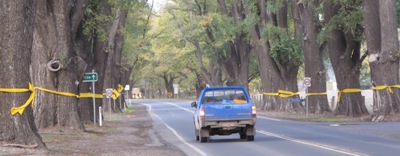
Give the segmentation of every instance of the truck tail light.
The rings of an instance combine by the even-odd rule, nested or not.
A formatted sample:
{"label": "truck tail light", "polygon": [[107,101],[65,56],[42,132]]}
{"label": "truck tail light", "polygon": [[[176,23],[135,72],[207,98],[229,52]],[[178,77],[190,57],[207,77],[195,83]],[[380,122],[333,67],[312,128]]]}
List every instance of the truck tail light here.
{"label": "truck tail light", "polygon": [[256,107],[254,106],[252,106],[252,115],[255,116],[256,116]]}
{"label": "truck tail light", "polygon": [[205,116],[205,112],[204,108],[200,108],[200,114],[199,112],[200,116],[200,117],[204,117]]}

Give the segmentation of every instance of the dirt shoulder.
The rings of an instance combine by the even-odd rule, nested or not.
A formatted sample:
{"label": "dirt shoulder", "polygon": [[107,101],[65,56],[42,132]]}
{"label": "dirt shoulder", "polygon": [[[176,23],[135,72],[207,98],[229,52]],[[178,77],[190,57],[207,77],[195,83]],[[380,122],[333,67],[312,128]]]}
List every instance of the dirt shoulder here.
{"label": "dirt shoulder", "polygon": [[47,150],[31,149],[27,149],[12,147],[0,147],[0,155],[53,155],[51,156],[76,155],[82,156],[89,155],[147,155],[179,156],[181,155],[186,155],[174,146],[164,141],[153,129],[152,120],[144,105],[135,105],[134,111],[126,114],[114,114],[107,116],[105,114],[105,121],[102,127],[91,125],[85,125],[86,129],[86,132],[69,132],[68,130],[50,129],[40,132],[41,135],[48,148]]}

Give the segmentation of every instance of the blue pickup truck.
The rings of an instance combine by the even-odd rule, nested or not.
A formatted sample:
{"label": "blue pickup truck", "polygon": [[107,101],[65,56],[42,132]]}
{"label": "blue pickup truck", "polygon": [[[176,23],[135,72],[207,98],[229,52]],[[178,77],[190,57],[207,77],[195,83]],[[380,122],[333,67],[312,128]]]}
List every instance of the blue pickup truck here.
{"label": "blue pickup truck", "polygon": [[202,92],[197,102],[192,102],[191,106],[196,108],[193,119],[194,120],[196,140],[203,142],[207,142],[209,137],[215,135],[230,135],[235,133],[239,133],[241,139],[245,139],[248,141],[254,141],[256,118],[256,107],[250,100],[249,96],[245,88],[241,86],[229,86],[227,87],[206,87]]}

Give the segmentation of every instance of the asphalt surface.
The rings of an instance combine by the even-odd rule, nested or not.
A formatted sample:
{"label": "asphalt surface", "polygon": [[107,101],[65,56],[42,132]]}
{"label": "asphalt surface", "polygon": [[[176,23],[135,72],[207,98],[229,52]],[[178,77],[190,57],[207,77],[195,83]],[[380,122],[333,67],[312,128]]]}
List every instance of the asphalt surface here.
{"label": "asphalt surface", "polygon": [[367,122],[351,123],[317,123],[290,121],[269,118],[258,115],[256,127],[257,133],[255,137],[255,141],[247,141],[239,139],[239,135],[221,136],[211,136],[208,143],[199,143],[195,138],[193,120],[192,116],[195,109],[190,107],[190,102],[173,100],[132,100],[130,103],[146,105],[153,119],[153,124],[155,131],[163,137],[163,139],[173,144],[188,155],[272,155],[276,156],[283,155],[303,155],[316,156],[322,155],[326,156],[347,155],[375,155],[384,156],[399,155],[400,151],[400,122],[372,123]]}

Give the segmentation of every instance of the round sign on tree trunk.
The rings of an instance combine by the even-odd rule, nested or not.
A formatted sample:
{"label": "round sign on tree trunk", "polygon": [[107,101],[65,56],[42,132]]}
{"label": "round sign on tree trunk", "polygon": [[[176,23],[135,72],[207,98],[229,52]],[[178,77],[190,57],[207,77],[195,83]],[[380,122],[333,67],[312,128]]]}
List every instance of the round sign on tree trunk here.
{"label": "round sign on tree trunk", "polygon": [[304,77],[304,83],[303,81],[304,85],[304,86],[309,87],[311,86],[311,77]]}

